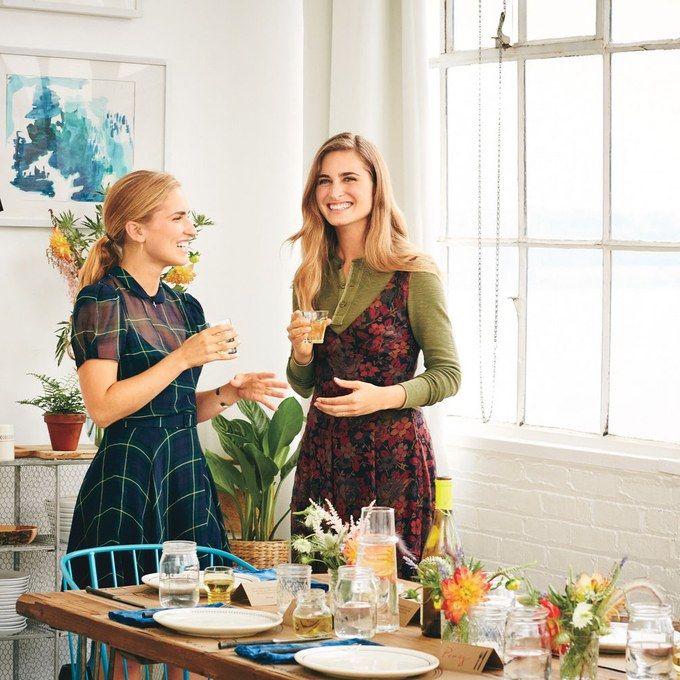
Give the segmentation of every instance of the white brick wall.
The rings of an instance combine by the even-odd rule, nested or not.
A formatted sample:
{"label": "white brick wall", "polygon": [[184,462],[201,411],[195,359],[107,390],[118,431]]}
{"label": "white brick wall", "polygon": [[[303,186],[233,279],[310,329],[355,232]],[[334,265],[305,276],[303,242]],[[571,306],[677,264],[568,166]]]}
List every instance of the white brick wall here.
{"label": "white brick wall", "polygon": [[634,472],[619,472],[585,465],[543,463],[533,458],[452,447],[448,452],[447,468],[454,477],[454,496],[456,520],[466,554],[490,563],[513,564],[536,561],[528,573],[541,590],[549,584],[560,587],[570,566],[576,571],[608,571],[615,560],[628,556],[621,581],[643,576],[665,588],[676,618],[680,618],[680,476]]}

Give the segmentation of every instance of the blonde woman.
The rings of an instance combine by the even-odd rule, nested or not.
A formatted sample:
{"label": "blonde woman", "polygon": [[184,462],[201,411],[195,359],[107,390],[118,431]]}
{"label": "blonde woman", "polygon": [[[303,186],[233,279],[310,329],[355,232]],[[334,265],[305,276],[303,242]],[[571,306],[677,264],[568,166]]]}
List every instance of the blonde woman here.
{"label": "blonde woman", "polygon": [[[239,336],[230,324],[222,323],[208,329],[200,303],[189,294],[175,292],[160,280],[166,267],[189,263],[189,244],[196,234],[185,198],[177,180],[165,173],[138,170],[121,178],[108,190],[102,210],[106,233],[93,247],[81,274],[81,288],[74,307],[72,347],[87,411],[95,422],[105,428],[103,440],[82,484],[76,505],[67,551],[112,544],[160,543],[172,539],[185,539],[222,550],[228,547],[214,486],[199,443],[196,424],[214,416],[241,398],[254,399],[273,409],[270,397],[280,397],[286,384],[276,381],[271,373],[241,374],[217,388],[197,392],[196,386],[203,364],[234,359]],[[74,563],[74,578],[83,587],[89,584],[85,565]],[[120,582],[132,582],[133,564],[118,564]],[[112,586],[109,565],[99,571],[99,586]],[[157,571],[156,562],[140,565],[140,574]]]}
{"label": "blonde woman", "polygon": [[[289,240],[301,243],[302,261],[294,277],[293,315],[287,330],[292,347],[287,369],[289,383],[302,397],[313,395],[294,483],[293,512],[304,509],[310,500],[329,499],[345,520],[372,501],[395,508],[398,532],[409,551],[418,558],[430,526],[433,507],[435,463],[429,432],[419,407],[435,403],[457,392],[460,381],[460,370],[438,271],[432,260],[409,243],[404,219],[394,200],[387,168],[375,145],[357,135],[342,132],[321,145],[312,163],[302,201],[303,227]],[[309,344],[310,327],[300,310],[328,309],[332,316],[323,344]],[[426,370],[415,377],[417,359],[422,350]]]}

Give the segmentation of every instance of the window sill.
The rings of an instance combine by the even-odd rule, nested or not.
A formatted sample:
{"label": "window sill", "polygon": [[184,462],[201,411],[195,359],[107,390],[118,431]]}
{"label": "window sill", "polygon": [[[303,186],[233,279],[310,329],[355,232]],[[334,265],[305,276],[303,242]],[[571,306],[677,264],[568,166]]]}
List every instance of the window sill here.
{"label": "window sill", "polygon": [[465,448],[493,452],[564,463],[592,466],[632,472],[656,473],[680,476],[680,446],[648,441],[626,439],[610,435],[606,437],[524,426],[486,424],[462,417],[448,416],[446,428],[447,450]]}

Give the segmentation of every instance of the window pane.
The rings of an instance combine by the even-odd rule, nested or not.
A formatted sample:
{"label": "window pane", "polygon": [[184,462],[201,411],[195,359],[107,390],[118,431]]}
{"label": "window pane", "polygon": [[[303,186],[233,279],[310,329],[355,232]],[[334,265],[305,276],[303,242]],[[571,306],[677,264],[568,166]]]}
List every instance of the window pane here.
{"label": "window pane", "polygon": [[612,42],[633,42],[662,39],[676,38],[680,37],[680,3],[676,0],[620,0],[612,0]]}
{"label": "window pane", "polygon": [[[478,65],[448,68],[448,110],[449,234],[457,236],[477,235],[478,111],[477,92]],[[506,63],[503,67],[502,101],[501,192],[501,235],[513,237],[517,235],[517,90],[516,67],[515,63]],[[482,65],[482,222],[484,235],[491,236],[495,234],[496,222],[498,79],[498,64]]]}
{"label": "window pane", "polygon": [[557,427],[594,433],[599,429],[601,345],[601,282],[602,278],[601,251],[591,250],[532,249],[529,254],[527,356],[526,422],[530,424]]}
{"label": "window pane", "polygon": [[677,414],[680,401],[680,361],[677,356],[680,345],[680,315],[677,310],[680,297],[680,253],[616,252],[613,259],[612,302],[612,329],[610,408],[610,432],[619,435],[674,442],[680,441],[680,419]]}
{"label": "window pane", "polygon": [[[478,3],[467,0],[453,0],[453,28],[454,50],[464,50],[477,49],[479,41],[478,30]],[[497,33],[498,22],[503,8],[503,0],[484,0],[482,11],[482,47],[495,47],[495,42],[493,38]],[[515,3],[508,3],[506,11],[506,17],[503,28],[503,34],[509,35],[512,43],[517,42],[517,15],[515,9]]]}
{"label": "window pane", "polygon": [[[455,339],[460,357],[463,377],[460,392],[447,402],[450,414],[480,418],[477,271],[477,249],[473,247],[456,246],[449,249],[449,290],[448,299]],[[497,361],[496,391],[493,414],[493,421],[516,422],[517,325],[517,317],[514,304],[509,298],[517,295],[517,251],[513,248],[502,248],[500,263],[499,334]],[[490,399],[492,360],[495,258],[495,249],[483,248],[483,288],[484,350],[485,406],[488,412]]]}
{"label": "window pane", "polygon": [[678,161],[680,154],[680,95],[676,85],[680,80],[680,52],[673,50],[616,54],[612,55],[612,236],[617,239],[638,240],[680,241],[680,206],[677,201],[677,189],[680,176]]}
{"label": "window pane", "polygon": [[526,118],[527,216],[528,234],[533,237],[599,239],[601,235],[602,190],[602,61],[601,56],[533,60],[526,64],[527,109]]}
{"label": "window pane", "polygon": [[567,3],[562,0],[527,0],[527,40],[534,40],[596,35],[596,0],[571,0]]}

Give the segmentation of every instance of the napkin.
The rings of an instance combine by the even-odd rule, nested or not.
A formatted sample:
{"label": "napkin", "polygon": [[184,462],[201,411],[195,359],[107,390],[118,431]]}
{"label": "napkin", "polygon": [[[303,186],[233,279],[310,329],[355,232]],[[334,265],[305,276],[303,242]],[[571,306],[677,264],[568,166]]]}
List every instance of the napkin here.
{"label": "napkin", "polygon": [[[260,569],[252,571],[241,568],[234,568],[234,572],[236,575],[241,574],[251,575],[257,578],[261,581],[269,581],[276,580],[276,573],[274,569]],[[322,582],[312,579],[311,583],[311,587],[327,591],[329,587],[327,583]]]}
{"label": "napkin", "polygon": [[379,643],[359,638],[351,638],[351,639],[293,643],[289,644],[276,644],[262,645],[258,644],[238,645],[234,650],[237,655],[259,663],[268,664],[290,664],[295,663],[294,655],[299,651],[306,649],[323,646],[368,645],[383,646]]}
{"label": "napkin", "polygon": [[[159,625],[150,614],[167,609],[168,608],[150,608],[141,610],[128,610],[110,611],[108,615],[110,619],[116,622],[140,628],[147,628],[156,627]],[[202,605],[202,606],[214,608],[221,607],[223,603],[214,603],[216,604]],[[146,612],[147,616],[143,616]]]}

